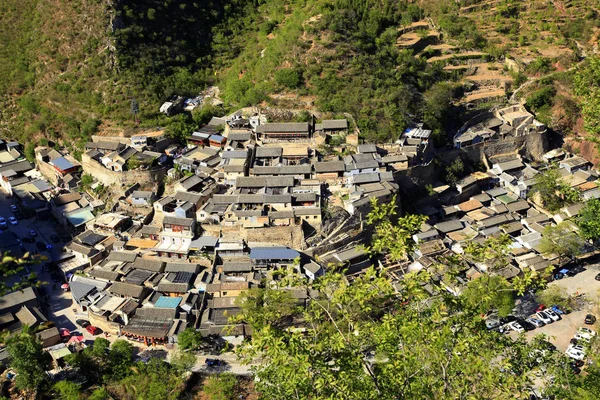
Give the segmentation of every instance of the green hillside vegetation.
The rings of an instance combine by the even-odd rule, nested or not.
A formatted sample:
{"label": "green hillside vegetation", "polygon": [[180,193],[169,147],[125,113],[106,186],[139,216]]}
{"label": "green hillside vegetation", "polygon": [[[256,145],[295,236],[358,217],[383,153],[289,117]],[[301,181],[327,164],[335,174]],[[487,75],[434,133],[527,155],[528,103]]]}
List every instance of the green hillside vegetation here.
{"label": "green hillside vegetation", "polygon": [[[212,110],[169,118],[158,114],[159,104],[173,94],[195,95],[209,85],[219,85],[228,110],[241,106],[265,104],[324,112],[330,115],[351,112],[365,140],[379,142],[395,139],[411,120],[424,120],[435,132],[439,143],[460,124],[460,114],[452,106],[462,94],[461,72],[443,69],[446,63],[467,63],[469,57],[449,57],[447,62],[426,62],[429,56],[450,54],[445,50],[426,50],[422,52],[396,45],[399,35],[417,21],[427,21],[440,32],[442,41],[457,52],[485,52],[487,60],[499,60],[507,54],[524,66],[514,80],[520,84],[527,76],[534,77],[571,67],[597,30],[598,18],[577,18],[598,15],[595,6],[576,0],[555,7],[538,0],[531,2],[461,0],[396,1],[338,0],[229,0],[195,1],[121,0],[109,3],[100,0],[4,1],[0,6],[0,24],[12,27],[1,31],[0,66],[0,135],[27,142],[30,156],[35,143],[58,141],[77,149],[98,130],[110,134],[132,133],[140,129],[165,127],[174,135],[185,135],[211,116]],[[529,87],[524,96],[533,96],[528,104],[547,121],[556,121],[553,115],[562,104],[578,112],[577,101],[553,80],[555,95],[541,83]],[[133,121],[130,105],[133,97],[140,105],[140,125]],[[572,87],[570,75],[566,73],[567,91]],[[422,29],[416,32],[423,37],[428,33]]]}

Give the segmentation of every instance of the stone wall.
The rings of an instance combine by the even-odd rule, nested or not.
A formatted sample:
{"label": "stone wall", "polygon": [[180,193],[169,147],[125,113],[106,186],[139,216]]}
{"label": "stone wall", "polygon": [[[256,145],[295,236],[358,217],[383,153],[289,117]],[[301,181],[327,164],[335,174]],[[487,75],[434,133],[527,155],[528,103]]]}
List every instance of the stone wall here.
{"label": "stone wall", "polygon": [[58,176],[53,166],[36,158],[35,163],[37,168],[40,172],[49,182],[55,186],[59,185],[58,184]]}
{"label": "stone wall", "polygon": [[150,170],[138,170],[119,172],[108,170],[103,165],[87,156],[87,155],[83,153],[81,162],[84,172],[91,175],[97,180],[105,185],[130,186],[137,183],[150,183],[162,181],[166,174],[166,169],[163,167],[157,168]]}
{"label": "stone wall", "polygon": [[103,141],[108,142],[116,142],[121,143],[126,145],[130,145],[131,143],[131,139],[127,137],[109,136],[104,136],[92,135],[92,141],[95,142]]}
{"label": "stone wall", "polygon": [[241,229],[240,236],[248,242],[256,242],[271,243],[301,250],[306,248],[303,232],[301,226],[283,226],[279,227],[267,227],[263,228]]}

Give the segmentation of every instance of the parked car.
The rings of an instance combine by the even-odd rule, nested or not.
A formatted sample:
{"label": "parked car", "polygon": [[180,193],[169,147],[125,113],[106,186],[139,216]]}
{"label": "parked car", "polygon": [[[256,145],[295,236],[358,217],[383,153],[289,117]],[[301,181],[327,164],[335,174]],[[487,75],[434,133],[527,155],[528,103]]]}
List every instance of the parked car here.
{"label": "parked car", "polygon": [[11,204],[10,206],[10,210],[14,213],[19,212],[19,208],[14,204]]}
{"label": "parked car", "polygon": [[5,217],[0,217],[0,229],[2,229],[7,228],[7,224],[5,219],[3,218]]}
{"label": "parked car", "polygon": [[60,238],[56,235],[54,234],[50,236],[50,238],[54,243],[58,243],[60,242]]}
{"label": "parked car", "polygon": [[532,318],[526,318],[528,319],[524,320],[533,325],[537,328],[543,327],[546,324],[540,320],[536,318],[530,317]]}
{"label": "parked car", "polygon": [[559,315],[557,313],[550,309],[547,309],[542,312],[546,313],[553,321],[557,321],[561,319]]}
{"label": "parked car", "polygon": [[591,339],[591,337],[587,335],[579,333],[576,333],[573,338],[572,340],[574,340],[578,343],[582,342],[583,343],[589,343]]}
{"label": "parked car", "polygon": [[35,238],[33,237],[37,237],[37,235],[38,235],[36,231],[32,229],[32,230],[29,231],[29,233],[30,237]]}
{"label": "parked car", "polygon": [[558,314],[561,315],[569,314],[572,311],[567,308],[560,306],[555,305],[551,307],[552,310]]}
{"label": "parked car", "polygon": [[521,325],[519,322],[515,321],[509,324],[510,329],[511,329],[518,333],[522,333],[526,331],[525,330]]}
{"label": "parked car", "polygon": [[224,364],[225,363],[221,360],[217,359],[208,358],[205,360],[205,364],[209,367],[214,367],[219,366]]}
{"label": "parked car", "polygon": [[522,319],[518,319],[517,322],[520,325],[527,331],[530,331],[535,329],[536,327],[537,326],[531,323],[526,320]]}
{"label": "parked car", "polygon": [[86,329],[86,331],[93,335],[99,334],[100,332],[99,328],[96,327],[92,325],[88,325],[85,329]]}
{"label": "parked car", "polygon": [[90,326],[90,322],[86,320],[81,319],[77,319],[75,322],[77,325],[84,329]]}
{"label": "parked car", "polygon": [[595,277],[596,282],[597,281],[600,281],[600,273],[598,273]]}
{"label": "parked car", "polygon": [[18,223],[17,219],[13,216],[11,216],[10,218],[9,216],[9,221],[12,226],[13,224],[13,226],[18,224]]}
{"label": "parked car", "polygon": [[583,361],[579,360],[573,360],[572,359],[571,364],[577,367],[582,367],[586,364]]}
{"label": "parked car", "polygon": [[548,316],[544,311],[540,311],[535,314],[537,318],[546,324],[549,324],[553,322],[553,319]]}
{"label": "parked car", "polygon": [[573,359],[582,361],[585,357],[585,351],[583,347],[579,345],[576,345],[570,344],[565,353],[568,356]]}
{"label": "parked car", "polygon": [[596,337],[596,332],[590,329],[585,327],[580,327],[582,328],[579,328],[576,335],[574,336],[580,336],[587,339],[588,341],[592,339],[595,335]]}
{"label": "parked car", "polygon": [[507,324],[511,322],[516,321],[516,317],[512,315],[509,315],[500,319],[501,324]]}
{"label": "parked car", "polygon": [[546,306],[543,304],[539,304],[537,308],[536,307],[535,312],[537,312],[542,311],[546,309]]}
{"label": "parked car", "polygon": [[596,321],[596,317],[592,314],[587,314],[585,317],[585,321],[584,319],[585,324],[589,325],[593,325]]}
{"label": "parked car", "polygon": [[46,250],[51,250],[53,247],[51,244],[46,244]]}

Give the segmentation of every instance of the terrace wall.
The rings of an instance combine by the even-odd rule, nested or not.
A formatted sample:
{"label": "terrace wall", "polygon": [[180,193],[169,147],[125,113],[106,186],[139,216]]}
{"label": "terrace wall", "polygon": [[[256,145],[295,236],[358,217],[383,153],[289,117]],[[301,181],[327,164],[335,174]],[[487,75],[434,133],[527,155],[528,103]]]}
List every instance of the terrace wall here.
{"label": "terrace wall", "polygon": [[119,186],[130,186],[134,184],[142,182],[144,183],[159,182],[163,180],[166,174],[166,170],[164,167],[160,167],[149,170],[138,170],[118,172],[109,170],[95,160],[83,153],[81,162],[84,172],[91,175],[97,180],[107,186],[115,184]]}

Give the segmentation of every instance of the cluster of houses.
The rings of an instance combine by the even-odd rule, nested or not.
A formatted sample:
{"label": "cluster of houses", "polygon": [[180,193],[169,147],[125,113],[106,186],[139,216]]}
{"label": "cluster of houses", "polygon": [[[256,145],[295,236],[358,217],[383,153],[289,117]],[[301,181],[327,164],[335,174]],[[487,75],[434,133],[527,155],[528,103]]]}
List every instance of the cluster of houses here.
{"label": "cluster of houses", "polygon": [[[413,253],[398,261],[391,261],[386,257],[375,259],[365,252],[363,247],[354,243],[321,256],[321,260],[326,264],[345,265],[348,269],[348,275],[354,276],[370,266],[375,265],[385,270],[389,277],[399,285],[405,273],[426,270],[430,272],[437,284],[425,287],[433,293],[439,286],[458,296],[469,281],[487,273],[498,274],[510,280],[527,272],[542,273],[550,267],[558,267],[570,261],[557,254],[545,254],[540,249],[545,227],[573,220],[582,210],[587,200],[600,198],[598,172],[593,170],[590,162],[577,155],[570,155],[560,148],[544,154],[545,163],[530,164],[516,155],[509,155],[499,158],[487,172],[473,172],[457,182],[454,188],[440,183],[434,187],[435,195],[416,205],[417,213],[427,216],[427,221],[413,237],[416,247]],[[560,178],[579,194],[580,202],[567,206],[555,212],[548,212],[531,193],[537,175],[552,165],[557,165]],[[505,259],[497,259],[476,263],[469,262],[463,257],[467,244],[480,243],[503,234],[507,235],[512,239]],[[439,266],[447,265],[449,259],[459,260],[458,273],[449,278]],[[566,224],[573,230],[577,230],[576,223]]]}
{"label": "cluster of houses", "polygon": [[[372,265],[380,266],[398,284],[406,272],[428,269],[444,288],[457,295],[467,281],[492,270],[510,279],[528,270],[540,271],[556,263],[556,256],[541,254],[538,249],[545,226],[573,218],[582,208],[582,203],[567,207],[554,216],[528,198],[536,176],[552,162],[557,162],[562,179],[580,193],[583,200],[600,197],[598,177],[586,160],[557,149],[545,155],[546,164],[533,164],[515,155],[497,156],[488,172],[474,172],[452,186],[437,184],[425,203],[414,204],[418,213],[428,216],[428,221],[414,237],[416,250],[399,261],[373,257],[360,242],[345,242],[314,259],[301,252],[305,243],[291,245],[290,240],[298,230],[322,231],[324,201],[344,208],[350,215],[368,213],[372,199],[388,203],[399,190],[398,175],[415,166],[428,164],[434,154],[430,131],[417,124],[403,132],[395,144],[383,146],[360,144],[353,153],[331,151],[331,138],[350,136],[346,119],[287,123],[268,123],[263,116],[215,118],[207,125],[189,136],[185,146],[142,136],[133,136],[128,144],[118,141],[97,141],[86,143],[82,163],[49,147],[36,148],[37,167],[53,184],[41,191],[44,210],[70,231],[72,238],[58,264],[80,314],[84,312],[95,327],[148,345],[173,343],[184,328],[192,326],[206,335],[223,335],[232,340],[250,334],[248,326],[230,321],[240,310],[236,298],[244,291],[266,283],[278,288],[279,270],[290,269],[304,275],[310,281],[322,275],[331,264],[346,266],[349,279]],[[114,175],[99,178],[104,170],[123,176],[136,173],[132,167],[160,163],[167,172],[163,191],[151,174],[149,180],[117,189],[124,195],[109,209],[89,191],[81,191],[78,186],[90,160],[94,160],[92,177],[104,183]],[[457,280],[447,281],[439,266],[448,255],[463,254],[466,243],[484,240],[504,232],[513,238],[510,259],[499,269],[492,265],[464,263]],[[37,196],[34,188],[46,180],[18,153],[18,145],[1,142],[0,147],[0,183],[22,200]],[[486,121],[490,139],[498,134],[526,135],[539,125],[520,109],[497,110],[493,127]],[[466,141],[478,126],[457,135],[459,148],[486,139],[479,134]],[[285,288],[300,305],[308,299],[309,287]],[[7,324],[18,321],[22,305],[11,310],[13,320],[6,316]],[[37,315],[32,302],[28,312]]]}
{"label": "cluster of houses", "polygon": [[485,113],[477,117],[458,131],[453,140],[455,148],[463,148],[480,143],[493,140],[501,140],[507,137],[521,137],[536,133],[543,134],[546,130],[546,126],[535,118],[523,105],[515,105]]}

